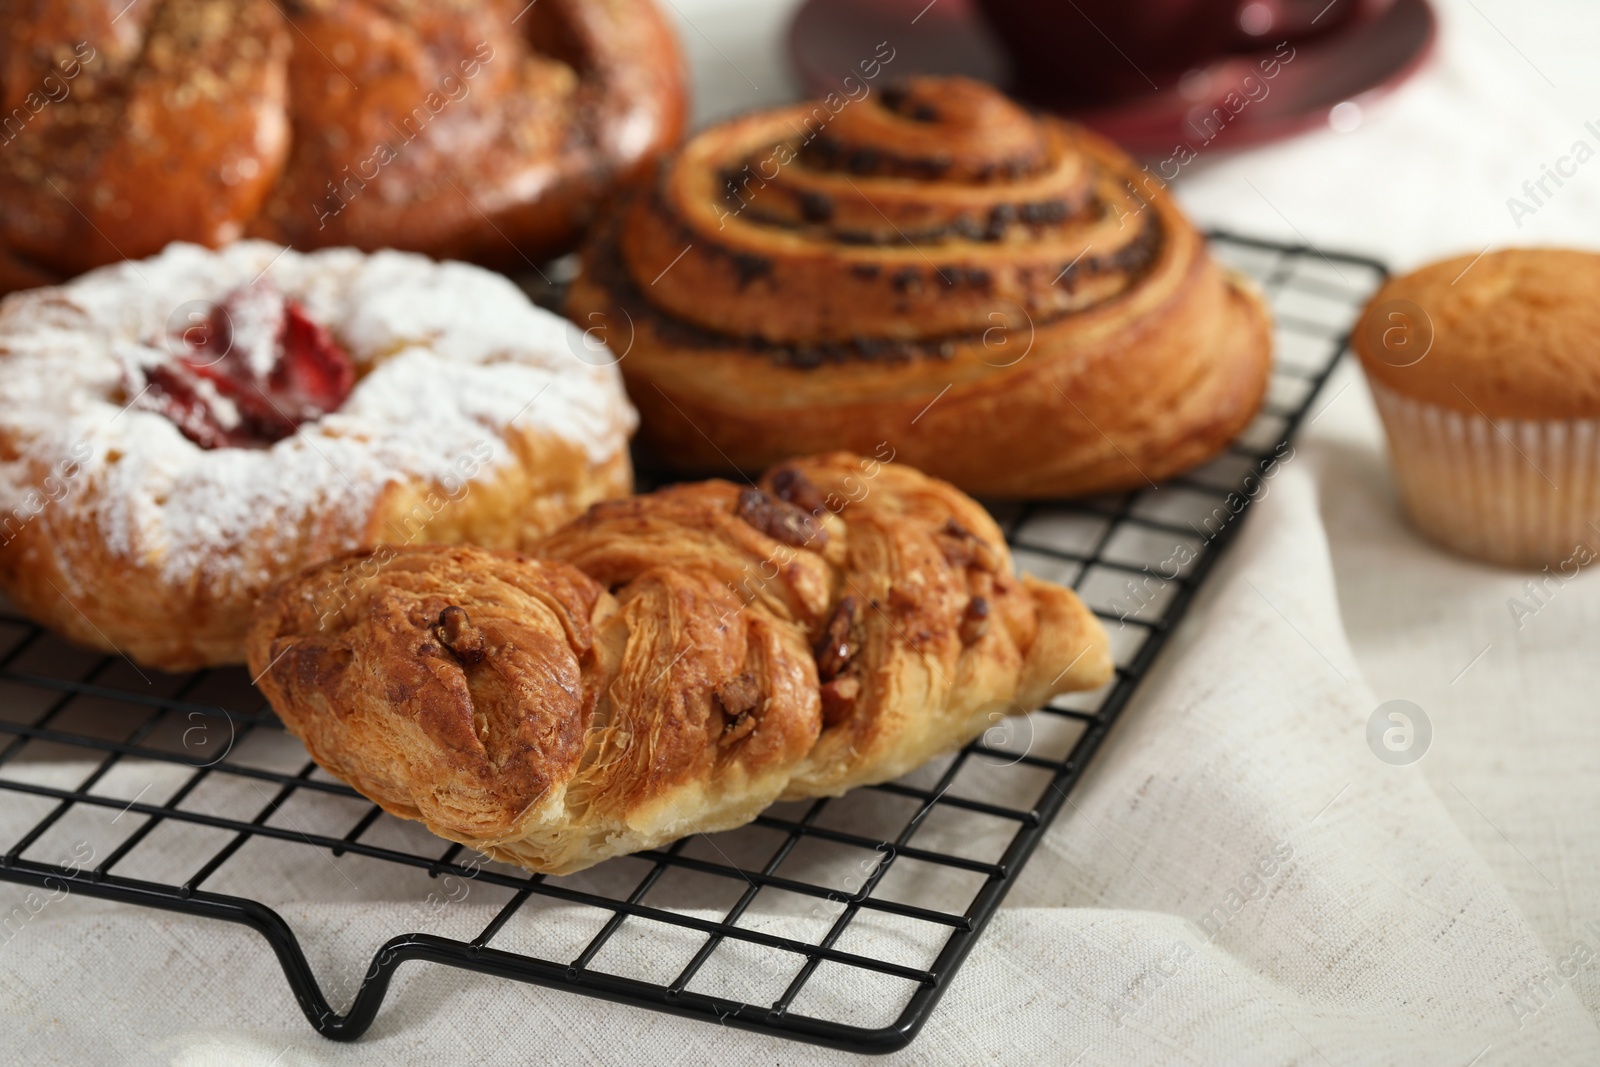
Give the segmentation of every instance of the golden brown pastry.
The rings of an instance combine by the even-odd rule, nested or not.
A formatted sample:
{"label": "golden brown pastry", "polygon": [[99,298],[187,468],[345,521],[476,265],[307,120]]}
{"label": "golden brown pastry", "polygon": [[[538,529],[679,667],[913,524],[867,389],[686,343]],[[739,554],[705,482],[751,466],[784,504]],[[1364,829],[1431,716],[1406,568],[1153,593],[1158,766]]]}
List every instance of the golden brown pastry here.
{"label": "golden brown pastry", "polygon": [[216,246],[246,234],[304,247],[400,248],[503,267],[539,261],[574,241],[599,200],[617,180],[678,139],[686,111],[680,57],[672,32],[651,0],[412,0],[408,2],[229,0],[98,0],[68,5],[34,1],[7,5],[0,55],[0,113],[7,117],[0,153],[0,291],[50,283],[119,258],[150,256],[175,239]]}
{"label": "golden brown pastry", "polygon": [[570,317],[619,352],[651,456],[682,470],[758,469],[789,455],[839,448],[867,451],[886,440],[904,461],[978,494],[1011,497],[1075,494],[1147,484],[1209,458],[1249,421],[1263,397],[1270,360],[1269,318],[1259,295],[1211,261],[1202,239],[1166,193],[1120,150],[1076,126],[1027,113],[989,87],[963,79],[921,79],[883,89],[746,116],[698,134],[596,229],[566,308]]}
{"label": "golden brown pastry", "polygon": [[1557,568],[1568,579],[1600,554],[1600,356],[1594,341],[1600,326],[1600,254],[1575,250],[1526,248],[1453,257],[1388,281],[1372,299],[1351,339],[1384,422],[1405,508],[1418,529],[1455,552],[1508,566]]}
{"label": "golden brown pastry", "polygon": [[559,525],[595,501],[631,491],[628,439],[635,419],[614,369],[574,359],[577,332],[564,320],[535,306],[506,278],[467,264],[433,262],[415,254],[337,249],[305,254],[246,240],[216,251],[176,243],[156,258],[98,269],[63,286],[13,293],[0,304],[0,588],[27,614],[81,644],[170,670],[243,661],[245,630],[265,590],[310,562],[366,545],[463,541],[509,548]]}
{"label": "golden brown pastry", "polygon": [[[895,777],[1060,691],[1097,687],[1112,673],[1106,633],[1071,590],[1014,574],[1001,534],[983,509],[955,489],[898,464],[835,454],[791,462],[766,474],[758,488],[711,480],[602,504],[517,556],[464,547],[407,547],[380,563],[370,553],[326,562],[290,581],[266,602],[248,641],[251,667],[281,718],[321,764],[395,815],[423,820],[433,832],[537,871],[563,873],[690,834],[742,825],[775,799],[832,794]],[[330,588],[351,588],[349,599],[329,598]]]}

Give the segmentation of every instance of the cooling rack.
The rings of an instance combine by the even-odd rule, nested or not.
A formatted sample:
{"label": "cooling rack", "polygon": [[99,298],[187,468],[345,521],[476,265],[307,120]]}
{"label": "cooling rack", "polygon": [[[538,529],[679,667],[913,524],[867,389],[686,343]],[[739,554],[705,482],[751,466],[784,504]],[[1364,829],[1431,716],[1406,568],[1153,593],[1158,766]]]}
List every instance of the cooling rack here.
{"label": "cooling rack", "polygon": [[[903,779],[837,798],[774,806],[750,826],[619,859],[570,877],[528,876],[386,815],[314,766],[238,669],[174,676],[142,672],[124,659],[74,650],[14,614],[0,617],[0,881],[245,925],[261,935],[310,1024],[328,1039],[356,1040],[372,1025],[400,964],[418,960],[856,1052],[881,1053],[907,1046],[925,1023],[1248,511],[1253,478],[1268,472],[1334,366],[1358,309],[1386,272],[1378,261],[1217,233],[1211,241],[1220,258],[1259,281],[1276,310],[1276,362],[1265,409],[1221,458],[1160,487],[1108,498],[995,508],[1021,568],[1075,587],[1111,631],[1117,674],[1103,690],[1061,698],[1025,717],[1000,719],[981,739]],[[356,960],[337,960],[267,900],[335,904],[353,896],[366,912],[407,918],[398,928],[373,927]]]}

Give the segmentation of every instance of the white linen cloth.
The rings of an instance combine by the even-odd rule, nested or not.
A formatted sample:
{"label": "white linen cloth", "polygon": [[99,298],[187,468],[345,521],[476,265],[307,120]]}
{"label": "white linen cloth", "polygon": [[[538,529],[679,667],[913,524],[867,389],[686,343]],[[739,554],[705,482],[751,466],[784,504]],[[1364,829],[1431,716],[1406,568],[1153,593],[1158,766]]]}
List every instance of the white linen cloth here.
{"label": "white linen cloth", "polygon": [[[1346,363],[1312,407],[1316,414],[1105,748],[917,1040],[888,1063],[1533,1064],[1600,1062],[1599,720],[1594,712],[1600,581],[1593,573],[1545,586],[1536,615],[1516,619],[1507,598],[1531,603],[1523,575],[1452,558],[1413,535],[1398,514],[1381,435],[1360,375]],[[266,946],[249,930],[71,897],[53,902],[0,945],[0,1062],[266,1064],[441,1062],[846,1062],[856,1057],[429,965],[402,967],[374,1028],[357,1045],[333,1045],[309,1030]],[[1443,254],[1534,241],[1600,247],[1600,169],[1579,173],[1517,229],[1505,201],[1583,137],[1599,77],[1587,52],[1600,29],[1600,11],[1572,0],[1529,8],[1504,0],[1448,0],[1439,59],[1408,88],[1362,115],[1357,128],[1194,164],[1178,191],[1201,223],[1375,254],[1401,269]],[[226,886],[273,903],[302,934],[320,978],[346,997],[375,948],[374,935],[414,928],[430,884],[350,862],[278,867],[270,848],[230,862]],[[778,36],[790,7],[676,0],[707,117],[787,97]],[[1419,763],[1391,767],[1368,748],[1367,721],[1382,700],[1414,700],[1432,721],[1432,745]],[[546,905],[510,946],[565,959],[593,934]],[[446,931],[470,937],[499,905],[470,895],[444,909]],[[777,994],[757,961],[728,964],[729,989]],[[175,834],[153,854],[183,871],[221,842],[186,848]],[[609,953],[650,957],[662,940],[624,930]],[[288,814],[309,832],[348,825],[311,803]],[[33,821],[39,811],[6,795],[0,831]],[[892,928],[868,928],[859,951],[896,952]],[[762,928],[799,935],[806,918],[776,908]],[[869,1023],[875,993],[845,988]],[[26,891],[0,884],[0,911],[11,911]],[[88,765],[68,763],[41,771],[70,781]],[[359,900],[327,905],[330,889],[359,888]]]}

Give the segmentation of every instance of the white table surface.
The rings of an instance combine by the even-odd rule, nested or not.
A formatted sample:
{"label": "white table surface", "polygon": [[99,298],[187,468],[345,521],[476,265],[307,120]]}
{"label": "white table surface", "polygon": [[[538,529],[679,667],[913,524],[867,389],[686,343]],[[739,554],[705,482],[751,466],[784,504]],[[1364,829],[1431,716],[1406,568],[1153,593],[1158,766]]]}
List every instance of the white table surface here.
{"label": "white table surface", "polygon": [[[1519,629],[1507,607],[1526,577],[1448,557],[1411,534],[1398,514],[1380,432],[1360,376],[1347,364],[1330,383],[1290,463],[1194,611],[922,1036],[898,1063],[1600,1063],[1600,964],[1585,963],[1526,1019],[1512,1007],[1531,979],[1584,941],[1600,955],[1600,774],[1595,627],[1600,620],[1600,578],[1584,572]],[[316,1063],[321,1062],[843,1062],[850,1057],[455,972],[404,973],[365,1043],[335,1047],[310,1033],[260,942],[241,930],[67,899],[0,950],[0,1007],[16,1062]],[[1323,131],[1243,154],[1202,158],[1177,187],[1199,223],[1381,257],[1397,268],[1488,245],[1546,242],[1600,248],[1600,161],[1592,164],[1518,229],[1505,202],[1600,119],[1600,5],[1572,1],[1442,0],[1442,44],[1431,67],[1347,132]],[[693,67],[701,120],[793,97],[779,42],[792,5],[729,0],[674,0]],[[1267,843],[1292,839],[1300,874],[1234,920],[1225,937],[1189,948],[1173,983],[1150,990],[1151,962],[1192,939],[1193,923]],[[1413,767],[1382,766],[1366,748],[1362,726],[1379,699],[1415,700],[1434,722],[1432,749]],[[337,937],[348,917],[284,906]],[[343,948],[361,959],[370,947],[354,936]]]}

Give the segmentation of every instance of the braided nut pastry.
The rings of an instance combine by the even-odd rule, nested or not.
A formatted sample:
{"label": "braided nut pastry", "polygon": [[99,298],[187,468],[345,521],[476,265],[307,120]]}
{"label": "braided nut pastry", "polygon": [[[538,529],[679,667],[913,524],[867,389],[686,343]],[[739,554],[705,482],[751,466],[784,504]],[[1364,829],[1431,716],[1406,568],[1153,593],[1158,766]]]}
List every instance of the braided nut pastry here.
{"label": "braided nut pastry", "polygon": [[966,79],[918,79],[849,101],[834,98],[747,116],[697,134],[593,233],[567,307],[568,316],[627,355],[622,365],[652,451],[681,470],[760,469],[786,456],[837,448],[865,450],[887,437],[905,462],[983,496],[1057,496],[1139,486],[1208,459],[1251,419],[1264,394],[1270,358],[1269,317],[1258,295],[1214,264],[1194,227],[1126,154],[1077,126],[1027,113],[991,88]]}
{"label": "braided nut pastry", "polygon": [[216,246],[247,234],[301,247],[397,248],[502,267],[536,262],[569,246],[609,188],[680,137],[686,111],[681,61],[675,38],[653,0],[412,0],[405,4],[359,0],[91,0],[82,4],[38,4],[8,15],[0,68],[0,291],[48,284],[114,260],[152,255],[174,239]]}
{"label": "braided nut pastry", "polygon": [[767,473],[757,489],[715,480],[599,504],[518,556],[462,546],[407,546],[381,561],[368,554],[322,563],[283,585],[265,604],[249,637],[249,660],[274,708],[319,763],[395,815],[423,820],[433,832],[537,871],[563,873],[684,836],[742,825],[775,799],[824,795],[894,778],[977,735],[1003,715],[1026,712],[1058,692],[1099,687],[1112,673],[1106,633],[1072,591],[1031,577],[1015,577],[1000,531],[981,507],[952,487],[905,467],[841,453],[794,461]]}

